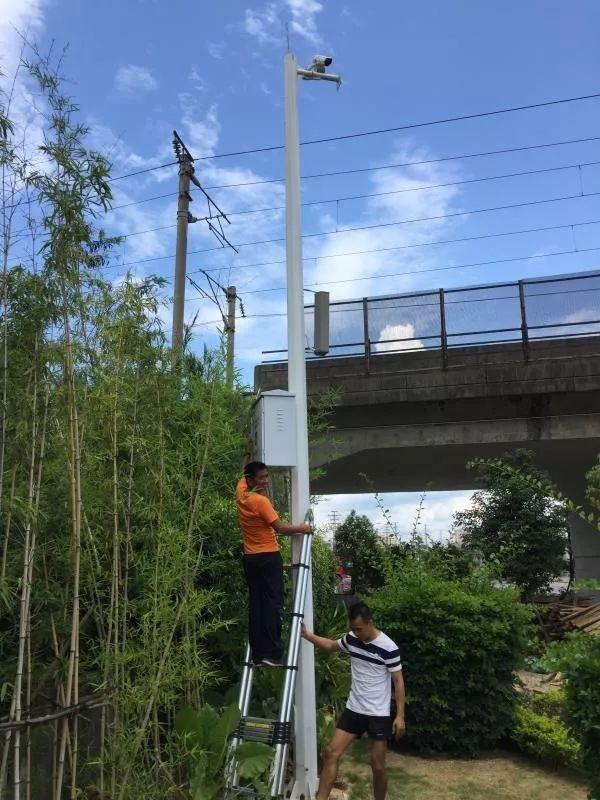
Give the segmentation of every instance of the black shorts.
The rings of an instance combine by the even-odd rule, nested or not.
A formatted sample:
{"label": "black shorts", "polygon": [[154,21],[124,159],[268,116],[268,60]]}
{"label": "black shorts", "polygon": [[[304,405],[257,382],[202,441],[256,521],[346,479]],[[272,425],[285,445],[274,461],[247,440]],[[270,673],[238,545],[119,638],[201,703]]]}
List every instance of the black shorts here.
{"label": "black shorts", "polygon": [[366,732],[370,739],[382,741],[386,741],[392,738],[392,721],[390,716],[372,716],[358,713],[346,708],[343,712],[337,724],[337,728],[344,731],[355,735],[360,739]]}

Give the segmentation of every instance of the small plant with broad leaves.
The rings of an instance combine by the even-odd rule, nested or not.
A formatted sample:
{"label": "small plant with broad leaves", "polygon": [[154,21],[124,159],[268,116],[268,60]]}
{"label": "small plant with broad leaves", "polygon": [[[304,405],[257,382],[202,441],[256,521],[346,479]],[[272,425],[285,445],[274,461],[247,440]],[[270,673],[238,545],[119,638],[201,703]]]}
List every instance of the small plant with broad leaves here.
{"label": "small plant with broad leaves", "polygon": [[[209,705],[200,709],[182,708],[175,717],[175,728],[183,744],[189,765],[189,797],[193,800],[212,800],[223,791],[226,779],[225,768],[230,738],[240,722],[240,712],[236,704],[231,704],[220,714]],[[236,769],[241,780],[253,788],[262,796],[268,796],[268,777],[274,753],[272,747],[260,742],[243,742],[236,748]]]}

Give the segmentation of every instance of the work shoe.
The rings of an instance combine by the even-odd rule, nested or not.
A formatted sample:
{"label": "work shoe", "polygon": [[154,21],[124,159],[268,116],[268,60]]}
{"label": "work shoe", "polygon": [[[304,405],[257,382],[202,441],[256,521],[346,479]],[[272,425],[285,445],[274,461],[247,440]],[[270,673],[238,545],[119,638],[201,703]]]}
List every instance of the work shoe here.
{"label": "work shoe", "polygon": [[260,661],[260,666],[273,667],[271,668],[279,667],[283,667],[283,662],[281,659],[266,657]]}

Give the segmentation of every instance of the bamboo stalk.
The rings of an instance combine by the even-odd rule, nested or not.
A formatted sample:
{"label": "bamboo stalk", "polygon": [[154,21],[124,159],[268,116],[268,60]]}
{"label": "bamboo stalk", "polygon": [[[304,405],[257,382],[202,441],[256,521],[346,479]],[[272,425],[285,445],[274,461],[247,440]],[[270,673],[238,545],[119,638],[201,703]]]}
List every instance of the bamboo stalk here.
{"label": "bamboo stalk", "polygon": [[8,549],[10,534],[10,529],[12,518],[12,504],[14,500],[15,493],[16,473],[17,475],[18,462],[15,461],[12,468],[11,475],[11,483],[10,502],[6,514],[6,520],[2,556],[2,563],[0,573],[0,580],[4,580],[6,576]]}
{"label": "bamboo stalk", "polygon": [[[34,504],[36,493],[35,483],[37,446],[37,412],[38,390],[37,360],[38,352],[38,341],[36,336],[34,352],[33,387],[31,418],[31,448],[28,485],[27,519],[23,552],[23,565],[19,623],[19,636],[17,666],[14,688],[15,703],[14,716],[14,722],[20,722],[22,714],[22,687],[30,621],[29,615],[31,587],[30,581],[31,573],[30,567],[33,559],[33,549],[35,545],[35,533],[33,524]],[[13,785],[14,789],[14,800],[21,800],[21,733],[18,727],[15,732],[14,741]]]}
{"label": "bamboo stalk", "polygon": [[[81,453],[79,447],[79,435],[70,322],[67,314],[65,301],[64,327],[65,331],[65,382],[67,386],[69,417],[72,526],[73,568],[73,596],[66,694],[65,702],[77,704],[79,695],[79,624],[81,545]],[[63,781],[68,729],[68,720],[64,719],[62,727],[57,776],[57,798],[61,796]],[[75,774],[77,763],[77,737],[73,744],[73,776],[71,784],[71,797],[75,798]]]}
{"label": "bamboo stalk", "polygon": [[[26,768],[25,791],[25,796],[26,800],[31,800],[31,768],[32,760],[31,737],[31,729],[28,724],[26,732]],[[26,692],[27,716],[29,721],[31,704],[31,681],[32,673],[31,650],[31,622],[29,616],[29,626],[27,640],[27,677]]]}

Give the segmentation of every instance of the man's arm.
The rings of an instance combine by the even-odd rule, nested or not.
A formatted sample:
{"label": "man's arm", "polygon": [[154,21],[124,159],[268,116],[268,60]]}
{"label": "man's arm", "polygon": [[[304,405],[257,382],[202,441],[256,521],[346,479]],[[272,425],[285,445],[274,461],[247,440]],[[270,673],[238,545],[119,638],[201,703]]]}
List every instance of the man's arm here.
{"label": "man's arm", "polygon": [[391,673],[391,676],[394,688],[396,707],[396,715],[393,724],[393,732],[396,737],[401,736],[405,731],[405,689],[402,670],[400,669]]}
{"label": "man's arm", "polygon": [[320,649],[330,652],[340,652],[338,641],[327,638],[318,636],[315,634],[306,630],[306,628],[303,623],[302,628],[302,637]]}
{"label": "man's arm", "polygon": [[272,526],[278,535],[304,534],[308,534],[312,532],[312,529],[310,525],[305,523],[298,525],[294,525],[283,522],[278,518],[270,524]]}

